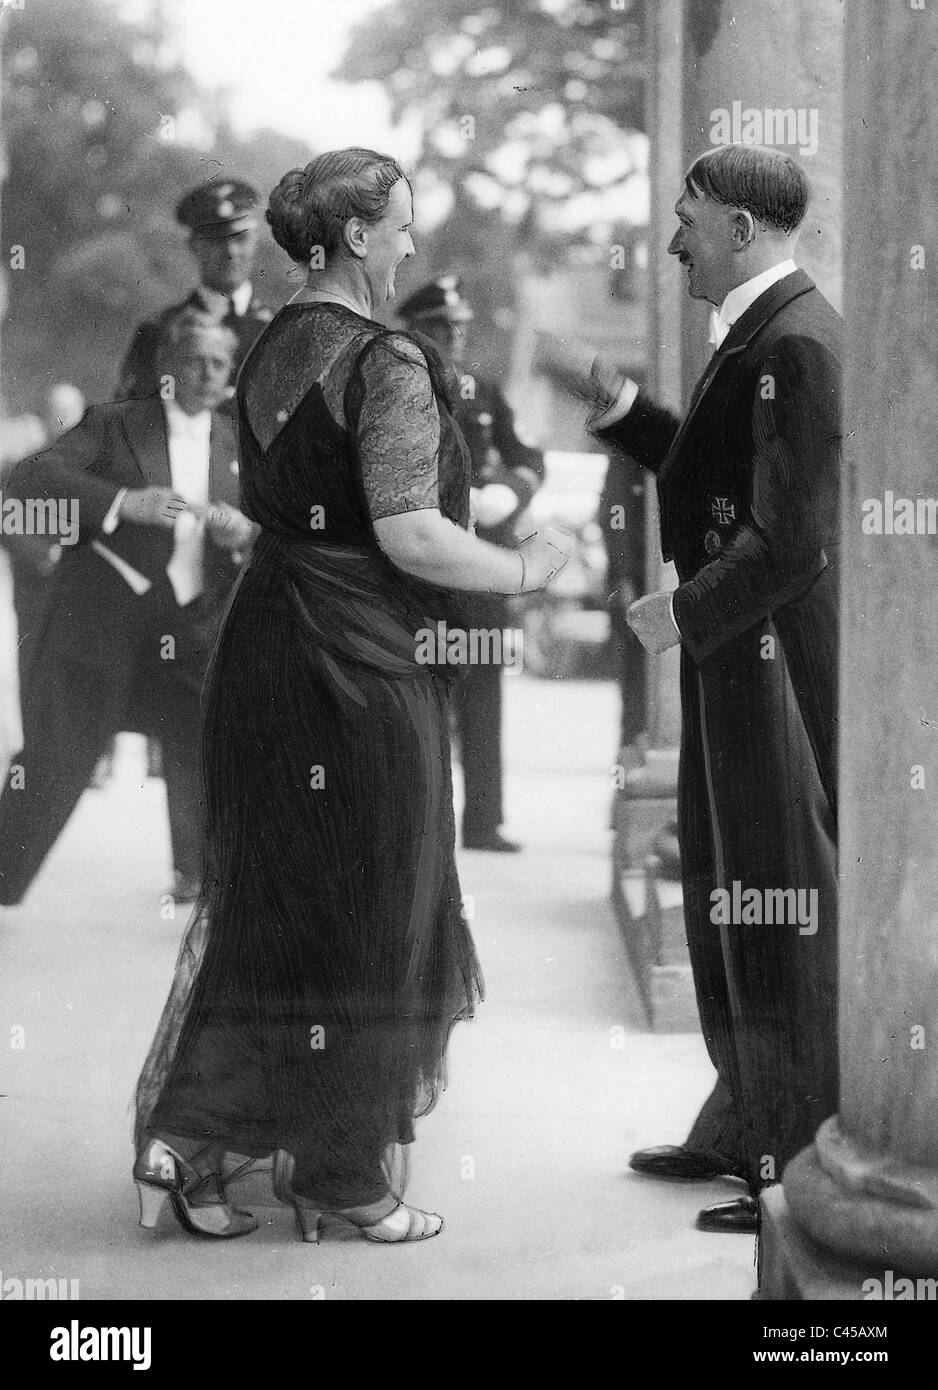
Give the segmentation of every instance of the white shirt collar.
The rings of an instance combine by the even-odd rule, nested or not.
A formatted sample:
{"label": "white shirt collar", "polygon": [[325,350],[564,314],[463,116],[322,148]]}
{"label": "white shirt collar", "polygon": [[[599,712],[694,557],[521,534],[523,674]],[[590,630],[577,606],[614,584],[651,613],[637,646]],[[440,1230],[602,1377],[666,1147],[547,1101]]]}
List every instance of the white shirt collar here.
{"label": "white shirt collar", "polygon": [[251,303],[253,295],[253,288],[250,281],[246,281],[230,293],[236,315],[240,318],[246,314]]}
{"label": "white shirt collar", "polygon": [[718,311],[711,310],[709,342],[716,347],[720,346],[737,320],[767,289],[796,270],[797,266],[793,259],[788,258],[746,281],[729,292]]}
{"label": "white shirt collar", "polygon": [[183,411],[173,399],[165,398],[163,403],[168,432],[171,437],[207,441],[210,435],[212,416],[210,410],[203,410],[194,415],[190,415]]}

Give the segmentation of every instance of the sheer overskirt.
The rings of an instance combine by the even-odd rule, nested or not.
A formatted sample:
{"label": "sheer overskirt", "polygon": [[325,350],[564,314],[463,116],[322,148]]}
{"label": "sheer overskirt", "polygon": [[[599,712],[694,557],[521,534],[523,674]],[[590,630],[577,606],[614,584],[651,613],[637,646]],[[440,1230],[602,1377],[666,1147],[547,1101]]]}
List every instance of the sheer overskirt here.
{"label": "sheer overskirt", "polygon": [[[481,975],[466,922],[455,865],[447,703],[452,673],[414,664],[415,630],[448,616],[448,596],[407,580],[379,554],[366,526],[313,542],[269,515],[222,625],[205,689],[202,738],[208,873],[181,948],[172,990],[137,1089],[137,1142],[153,1134],[253,1156],[283,1150],[292,1157],[294,1191],[329,1208],[366,1204],[403,1191],[402,1149],[414,1139],[414,1120],[432,1107],[445,1081],[445,1049],[454,1022],[470,1017],[482,993]],[[299,415],[294,438],[281,438],[282,457],[331,436],[315,390]],[[242,420],[242,464],[262,488],[271,462]],[[361,478],[334,440],[330,463],[349,467],[350,515],[360,510]],[[305,521],[315,465],[287,501]]]}

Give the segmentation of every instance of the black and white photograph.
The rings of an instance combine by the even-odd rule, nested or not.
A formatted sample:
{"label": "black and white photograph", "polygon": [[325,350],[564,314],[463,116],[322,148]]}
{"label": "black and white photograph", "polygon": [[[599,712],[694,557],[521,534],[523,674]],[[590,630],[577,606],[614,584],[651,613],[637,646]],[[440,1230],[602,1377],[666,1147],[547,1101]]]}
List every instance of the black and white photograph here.
{"label": "black and white photograph", "polygon": [[[238,1371],[239,1303],[632,1303],[624,1324],[687,1370],[707,1345],[714,1365],[897,1363],[934,1314],[884,1304],[938,1302],[938,120],[938,5],[932,0],[57,0],[4,0],[0,8],[0,1300],[29,1367],[66,1362],[166,1373],[180,1327],[196,1339],[198,1368]],[[327,1342],[337,1326],[322,1307],[299,1323]]]}

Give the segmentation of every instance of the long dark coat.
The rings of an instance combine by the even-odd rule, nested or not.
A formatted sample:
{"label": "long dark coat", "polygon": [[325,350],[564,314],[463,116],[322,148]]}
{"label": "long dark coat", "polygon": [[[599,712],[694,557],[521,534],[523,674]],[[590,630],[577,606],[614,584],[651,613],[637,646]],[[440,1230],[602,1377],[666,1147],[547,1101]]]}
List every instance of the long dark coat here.
{"label": "long dark coat", "polygon": [[[836,752],[841,320],[805,273],[798,271],[772,286],[737,321],[700,379],[683,422],[640,393],[628,415],[599,434],[656,473],[664,557],[674,559],[679,579],[673,609],[681,634],[682,743],[679,779],[679,818],[686,925],[702,1026],[719,1081],[685,1142],[722,1155],[755,1187],[780,1177],[783,1166],[837,1107],[836,983]],[[778,916],[783,899],[766,897],[769,890],[790,890],[783,915],[805,918],[769,925],[764,918]],[[731,903],[729,923],[714,890],[726,889]]]}

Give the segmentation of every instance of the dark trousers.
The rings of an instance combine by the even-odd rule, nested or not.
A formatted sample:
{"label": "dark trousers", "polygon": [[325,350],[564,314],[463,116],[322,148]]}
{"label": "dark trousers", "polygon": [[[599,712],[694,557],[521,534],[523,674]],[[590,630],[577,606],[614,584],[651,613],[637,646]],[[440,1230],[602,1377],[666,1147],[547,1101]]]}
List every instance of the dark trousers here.
{"label": "dark trousers", "polygon": [[[774,661],[759,662],[760,627],[727,645],[718,657],[697,670],[686,655],[681,656],[682,736],[679,788],[679,818],[685,922],[702,1031],[719,1080],[692,1127],[686,1146],[723,1155],[754,1190],[780,1178],[786,1163],[812,1139],[820,1123],[838,1107],[836,1001],[837,961],[836,829],[780,648]],[[815,892],[818,914],[816,934],[802,934],[798,925],[718,924],[713,915],[714,890],[736,883],[748,888]]]}
{"label": "dark trousers", "polygon": [[478,664],[469,667],[466,675],[458,684],[453,698],[464,778],[465,796],[462,824],[463,839],[490,834],[498,829],[503,821],[501,735],[502,709],[502,667],[497,664]]}
{"label": "dark trousers", "polygon": [[[23,687],[24,748],[13,759],[0,798],[0,903],[7,906],[21,901],[89,783],[99,757],[117,733],[128,729],[153,735],[161,742],[175,868],[188,876],[199,876],[201,868],[202,800],[199,748],[199,695],[203,653],[189,635],[189,619],[158,587],[141,599],[140,622],[132,652],[122,651],[109,670],[63,655],[50,662],[41,650]],[[166,635],[175,638],[176,654],[170,661],[160,656]]]}

